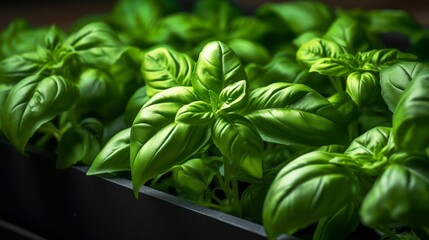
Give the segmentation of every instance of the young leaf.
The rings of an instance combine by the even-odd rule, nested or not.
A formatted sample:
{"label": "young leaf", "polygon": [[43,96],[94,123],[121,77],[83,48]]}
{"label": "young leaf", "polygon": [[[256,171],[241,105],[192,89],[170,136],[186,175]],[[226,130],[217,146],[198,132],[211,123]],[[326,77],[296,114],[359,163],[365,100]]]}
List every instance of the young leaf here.
{"label": "young leaf", "polygon": [[347,60],[340,58],[333,58],[328,57],[324,58],[321,58],[315,61],[311,66],[309,70],[309,72],[316,72],[320,74],[325,75],[336,77],[344,77],[349,75],[353,70],[352,68],[347,61]]}
{"label": "young leaf", "polygon": [[364,62],[368,62],[379,70],[383,67],[395,64],[395,63],[403,61],[414,61],[418,58],[415,55],[407,53],[402,52],[397,49],[391,49],[388,48],[384,49],[376,49],[364,52],[362,52],[357,55],[359,60]]}
{"label": "young leaf", "polygon": [[203,100],[210,103],[210,98],[209,91],[212,91],[218,95],[225,87],[241,80],[247,79],[244,68],[237,55],[233,52],[231,48],[222,42],[215,41],[206,44],[200,54],[195,67],[195,71],[192,77],[192,85],[197,95]]}
{"label": "young leaf", "polygon": [[203,101],[195,101],[185,105],[179,109],[176,115],[175,121],[178,122],[187,124],[200,125],[206,125],[210,123],[214,116],[214,113],[211,105]]}
{"label": "young leaf", "polygon": [[95,158],[87,172],[87,175],[94,175],[98,174],[115,172],[120,171],[130,171],[130,127],[119,132],[112,137],[105,145],[100,151]]}
{"label": "young leaf", "polygon": [[74,103],[80,95],[80,91],[76,84],[71,81],[60,76],[55,75],[44,78],[38,75],[34,75],[26,78],[17,83],[11,90],[4,103],[2,118],[3,130],[5,135],[8,139],[20,152],[24,152],[27,143],[40,126],[49,121],[59,114],[69,109]]}
{"label": "young leaf", "polygon": [[58,169],[66,169],[79,162],[82,162],[87,165],[91,165],[91,164],[101,148],[101,141],[102,137],[103,129],[102,123],[97,120],[93,118],[88,119],[84,119],[78,126],[74,126],[68,129],[63,135],[59,143],[58,148],[58,157],[56,165]]}
{"label": "young leaf", "polygon": [[319,146],[336,143],[345,145],[348,141],[348,134],[342,116],[332,104],[322,96],[310,88],[301,84],[279,83],[274,83],[265,87],[259,88],[251,92],[249,98],[245,116],[252,121],[259,133],[265,141],[289,145]]}
{"label": "young leaf", "polygon": [[424,81],[423,79],[429,79],[429,67],[422,63],[416,62],[401,62],[385,68],[382,68],[380,72],[380,78],[381,94],[384,100],[391,111],[395,113],[396,106],[404,91],[411,81],[415,79],[419,79],[419,81]]}
{"label": "young leaf", "polygon": [[393,116],[393,132],[395,143],[398,149],[412,151],[425,151],[425,149],[429,147],[429,128],[428,124],[429,118],[429,98],[428,94],[429,88],[429,67],[421,63],[414,66],[417,68],[410,77],[411,81],[400,98]]}
{"label": "young leaf", "polygon": [[331,58],[336,58],[344,53],[344,52],[340,45],[332,41],[325,39],[320,38],[316,38],[311,40],[300,46],[296,53],[296,58],[298,63],[307,68],[309,68],[317,61],[322,58],[330,57]]}
{"label": "young leaf", "polygon": [[234,165],[238,166],[252,177],[258,178],[262,178],[262,159],[263,143],[261,138],[255,128],[250,121],[238,114],[229,114],[227,115],[219,115],[212,127],[212,137],[215,144],[226,158]]}
{"label": "young leaf", "polygon": [[191,77],[194,67],[195,61],[185,54],[176,51],[172,49],[160,47],[147,52],[144,54],[141,71],[147,87],[147,95],[150,97],[159,92],[165,89],[176,86],[190,86],[191,82]]}
{"label": "young leaf", "polygon": [[331,153],[321,152],[312,152],[301,156],[282,168],[274,180],[266,196],[263,211],[263,224],[269,238],[274,238],[281,234],[293,234],[298,230],[306,227],[322,218],[332,216],[349,203],[355,198],[358,192],[358,181],[355,175],[345,167],[328,162],[336,155]]}
{"label": "young leaf", "polygon": [[379,83],[378,75],[368,72],[354,72],[349,74],[347,78],[346,85],[346,91],[357,105],[361,108],[374,105],[375,101],[380,94]]}
{"label": "young leaf", "polygon": [[247,88],[245,79],[237,82],[227,86],[223,89],[219,95],[219,100],[222,104],[219,109],[220,110],[233,111],[241,108],[246,104],[247,100]]}
{"label": "young leaf", "polygon": [[413,157],[403,164],[394,164],[390,165],[372,187],[363,200],[360,211],[360,216],[363,224],[373,227],[387,227],[393,225],[407,225],[417,227],[429,226],[427,202],[429,201],[429,175],[428,158]]}

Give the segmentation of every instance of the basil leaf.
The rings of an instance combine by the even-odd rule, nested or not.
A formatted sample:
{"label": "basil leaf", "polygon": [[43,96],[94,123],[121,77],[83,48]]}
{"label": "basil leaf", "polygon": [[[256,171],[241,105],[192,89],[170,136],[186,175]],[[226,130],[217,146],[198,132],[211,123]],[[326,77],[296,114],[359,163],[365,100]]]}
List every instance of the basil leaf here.
{"label": "basil leaf", "polygon": [[0,83],[16,83],[24,78],[37,73],[40,69],[44,62],[40,57],[36,51],[32,52],[21,54],[13,55],[8,57],[4,59],[0,62]]}
{"label": "basil leaf", "polygon": [[229,114],[227,115],[219,115],[212,127],[212,137],[215,144],[221,152],[233,165],[238,166],[248,174],[253,177],[258,178],[262,178],[262,159],[263,143],[258,133],[250,121],[238,114]]}
{"label": "basil leaf", "polygon": [[198,100],[190,87],[174,87],[163,91],[155,95],[145,104],[136,117],[131,128],[130,146],[131,170],[134,191],[136,195],[141,187],[148,180],[168,171],[171,167],[182,162],[197,152],[209,140],[209,131],[208,127],[178,123],[174,121],[178,110],[185,105],[191,102]]}
{"label": "basil leaf", "polygon": [[139,128],[143,123],[138,122],[138,117],[132,126],[131,135],[131,150],[132,154],[135,150],[135,142],[139,141],[138,145],[141,145],[136,154],[131,156],[131,169],[133,184],[133,189],[136,194],[142,185],[148,180],[166,172],[173,166],[182,162],[194,154],[197,153],[200,148],[204,146],[209,139],[209,132],[207,127],[201,126],[177,123],[172,123],[163,127],[158,131],[149,139],[144,139],[140,140],[139,137],[134,135],[134,129]]}
{"label": "basil leaf", "polygon": [[74,103],[80,95],[80,91],[76,84],[60,76],[55,75],[44,78],[38,75],[34,75],[26,78],[17,83],[11,90],[4,103],[2,119],[3,129],[5,135],[8,139],[20,152],[24,152],[27,143],[40,126],[49,121],[59,114],[69,109]]}
{"label": "basil leaf", "polygon": [[126,105],[126,107],[124,115],[124,120],[127,126],[131,126],[135,118],[140,110],[146,102],[151,98],[147,96],[147,93],[146,86],[142,86],[135,91],[129,99]]}
{"label": "basil leaf", "polygon": [[429,66],[417,64],[413,75],[410,75],[411,81],[400,98],[393,116],[393,133],[396,145],[398,149],[412,151],[424,151],[428,148],[429,136],[429,127],[427,123],[429,119],[429,98],[427,93],[429,90]]}
{"label": "basil leaf", "polygon": [[371,40],[368,36],[368,32],[366,30],[362,25],[361,22],[353,18],[348,15],[342,15],[336,19],[325,34],[323,38],[335,42],[340,45],[344,52],[354,54],[363,51],[367,50],[371,45]]}
{"label": "basil leaf", "polygon": [[121,97],[119,92],[118,85],[112,77],[112,76],[103,71],[96,69],[87,69],[82,72],[78,80],[78,83],[82,94],[73,107],[74,116],[78,119],[88,116],[96,117],[104,122],[108,122],[118,115],[119,112],[122,112],[122,106],[119,106]]}
{"label": "basil leaf", "polygon": [[267,63],[270,59],[270,54],[266,48],[262,45],[256,42],[245,39],[235,38],[233,39],[232,39],[227,42],[229,47],[234,51],[243,63],[256,63],[263,64]]}
{"label": "basil leaf", "polygon": [[342,91],[336,93],[328,98],[329,102],[331,102],[341,114],[346,124],[348,124],[354,121],[355,121],[359,114],[357,105],[356,104],[352,99],[348,93],[344,91]]}
{"label": "basil leaf", "polygon": [[345,239],[351,233],[355,231],[360,222],[358,208],[354,203],[350,203],[344,207],[332,216],[322,219],[318,222],[316,230],[313,237],[314,240],[324,240],[337,239],[335,238],[341,239]]}
{"label": "basil leaf", "polygon": [[27,20],[20,18],[16,18],[9,23],[0,33],[0,60],[10,56],[27,52],[35,51],[37,47],[42,44],[44,37],[49,29],[44,27],[35,27],[31,26]]}
{"label": "basil leaf", "polygon": [[376,49],[364,52],[359,53],[357,56],[360,61],[368,62],[379,70],[383,67],[386,66],[392,65],[398,62],[403,61],[413,61],[417,59],[418,58],[414,55],[409,53],[405,53],[400,51],[397,49],[391,49],[388,48],[384,49]]}
{"label": "basil leaf", "polygon": [[195,61],[187,55],[168,48],[159,47],[147,52],[144,55],[141,69],[142,75],[145,81],[147,89],[147,95],[150,97],[159,92],[165,89],[176,86],[190,86],[191,82],[191,77],[194,67]]}
{"label": "basil leaf", "polygon": [[[176,7],[171,1],[165,0],[147,0],[143,1],[127,0],[120,0],[115,4],[110,17],[112,24],[120,31],[130,44],[145,47],[149,46],[161,41],[165,41],[167,37],[160,27],[159,25],[162,18],[173,11]],[[142,34],[143,31],[146,34]]]}
{"label": "basil leaf", "polygon": [[185,105],[178,110],[175,120],[177,122],[196,125],[205,125],[209,124],[212,119],[214,118],[214,114],[211,105],[203,101],[195,101]]}
{"label": "basil leaf", "polygon": [[428,158],[423,158],[415,157],[402,164],[394,164],[390,165],[372,187],[363,200],[360,211],[361,220],[366,225],[373,227],[387,226],[402,224],[416,227],[429,225],[427,202],[429,201],[429,177]]}
{"label": "basil leaf", "polygon": [[247,99],[247,85],[245,80],[242,80],[227,86],[223,89],[219,95],[219,100],[222,104],[219,109],[220,110],[231,111],[237,110],[241,108],[246,105]]}
{"label": "basil leaf", "polygon": [[232,19],[228,27],[229,38],[234,39],[241,39],[256,40],[260,39],[268,33],[270,27],[267,23],[256,17],[248,16],[239,16]]}
{"label": "basil leaf", "polygon": [[309,70],[309,72],[316,72],[320,74],[325,75],[336,77],[343,77],[347,76],[353,71],[349,64],[347,60],[340,58],[332,58],[328,57],[326,58],[321,58],[315,61],[311,66]]}
{"label": "basil leaf", "polygon": [[122,44],[116,33],[110,26],[105,23],[101,22],[93,22],[95,23],[90,23],[80,29],[77,32],[73,33],[65,40],[65,44],[72,46],[76,51],[81,51],[88,50],[92,48],[101,47],[114,47]]}
{"label": "basil leaf", "polygon": [[387,152],[384,152],[386,147],[393,147],[392,142],[391,144],[392,139],[390,138],[391,132],[391,127],[375,127],[366,132],[358,137],[354,139],[345,152],[345,154],[353,156],[362,155],[367,155],[375,157],[382,156],[384,157]]}
{"label": "basil leaf", "polygon": [[429,79],[429,68],[424,64],[417,62],[401,62],[391,66],[381,69],[380,73],[380,77],[381,95],[391,111],[394,112],[398,103],[404,91],[411,81],[415,79],[420,79],[417,81],[424,81],[423,79]]}
{"label": "basil leaf", "polygon": [[194,9],[194,13],[196,14],[206,21],[211,23],[213,28],[216,28],[218,32],[222,33],[227,32],[230,21],[231,23],[235,19],[240,16],[240,10],[235,7],[229,0],[201,0],[195,2]]}
{"label": "basil leaf", "polygon": [[[337,212],[352,201],[356,196],[358,192],[358,181],[355,175],[345,167],[327,162],[336,154],[321,152],[312,152],[307,154],[302,155],[285,166],[278,174],[274,180],[266,196],[263,211],[263,224],[269,238],[274,238],[281,234],[293,234],[298,230],[306,227],[322,218],[331,216],[333,212]],[[338,194],[338,189],[341,189],[341,194]]]}
{"label": "basil leaf", "polygon": [[93,175],[105,173],[109,173],[121,171],[130,171],[130,128],[122,130],[113,136],[98,153],[95,158],[87,172],[87,175]]}
{"label": "basil leaf", "polygon": [[208,38],[214,34],[214,30],[209,22],[205,19],[200,16],[190,13],[184,13],[182,12],[169,15],[162,19],[162,26],[164,27],[175,36],[187,43],[199,43]]}
{"label": "basil leaf", "polygon": [[327,58],[325,57],[334,58],[338,58],[344,52],[340,45],[332,41],[325,39],[320,38],[316,38],[307,42],[300,46],[296,53],[296,58],[298,63],[307,68],[310,68],[315,62],[321,58]]}
{"label": "basil leaf", "polygon": [[215,174],[214,170],[208,165],[205,164],[209,159],[194,158],[189,160],[182,164],[176,166],[172,168],[172,175],[175,182],[179,188],[184,189],[188,193],[192,194],[195,200],[199,199],[204,192],[209,191],[209,185],[212,181]]}
{"label": "basil leaf", "polygon": [[284,27],[291,29],[293,33],[297,35],[303,32],[312,31],[316,31],[325,32],[328,28],[334,19],[335,15],[334,11],[330,7],[323,3],[319,2],[307,2],[289,2],[273,4],[266,4],[261,6],[257,11],[257,15],[263,18],[275,18],[276,22],[281,21]]}
{"label": "basil leaf", "polygon": [[368,72],[354,72],[349,74],[347,78],[346,85],[346,91],[357,105],[361,108],[367,106],[371,106],[375,105],[376,101],[376,96],[378,96],[380,92],[378,75]]}
{"label": "basil leaf", "polygon": [[214,93],[219,94],[227,86],[241,80],[247,79],[244,68],[237,55],[233,52],[231,48],[222,42],[215,41],[206,44],[200,54],[195,67],[195,71],[192,77],[192,85],[196,93],[200,99],[210,103],[210,96],[209,91],[213,91]]}
{"label": "basil leaf", "polygon": [[101,142],[103,131],[103,127],[102,123],[97,120],[93,118],[89,118],[83,120],[78,126],[74,126],[68,129],[62,136],[58,146],[58,158],[56,163],[57,169],[66,169],[79,162],[82,162],[87,165],[91,164],[101,148]]}
{"label": "basil leaf", "polygon": [[320,146],[334,143],[345,144],[348,142],[348,134],[341,115],[329,101],[319,94],[310,88],[301,84],[279,83],[274,83],[265,87],[259,88],[251,92],[248,101],[246,117],[251,120],[264,140],[270,142],[289,145]]}

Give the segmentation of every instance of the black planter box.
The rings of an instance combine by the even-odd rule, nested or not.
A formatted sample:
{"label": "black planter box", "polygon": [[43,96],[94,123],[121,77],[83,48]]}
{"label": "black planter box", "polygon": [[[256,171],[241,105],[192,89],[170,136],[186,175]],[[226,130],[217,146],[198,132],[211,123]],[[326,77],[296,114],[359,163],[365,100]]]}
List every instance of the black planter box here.
{"label": "black planter box", "polygon": [[[146,187],[142,188],[138,200],[134,196],[130,181],[126,179],[116,178],[109,179],[96,176],[86,176],[87,167],[75,167],[65,170],[57,170],[52,156],[42,153],[38,149],[29,151],[29,156],[22,155],[5,142],[0,142],[0,187],[2,193],[0,199],[0,239],[126,239],[244,239],[267,239],[262,226],[242,219],[197,205],[183,199]],[[292,237],[287,237],[283,239],[297,239]]]}

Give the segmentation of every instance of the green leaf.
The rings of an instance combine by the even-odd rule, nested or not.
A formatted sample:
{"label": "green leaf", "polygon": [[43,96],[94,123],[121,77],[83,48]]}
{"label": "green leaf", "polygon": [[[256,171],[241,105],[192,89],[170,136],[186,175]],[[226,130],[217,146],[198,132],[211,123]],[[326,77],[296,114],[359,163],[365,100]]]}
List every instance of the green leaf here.
{"label": "green leaf", "polygon": [[424,151],[429,145],[429,128],[428,124],[429,118],[429,98],[428,94],[429,88],[429,67],[420,63],[421,64],[416,64],[412,75],[409,75],[411,81],[400,98],[393,116],[393,132],[395,143],[398,149],[412,151]]}
{"label": "green leaf", "polygon": [[79,162],[82,162],[87,165],[91,165],[91,164],[101,148],[101,142],[103,130],[103,126],[101,122],[93,118],[89,118],[83,120],[78,126],[74,126],[68,129],[63,135],[59,143],[58,148],[58,156],[56,166],[59,169],[66,169]]}
{"label": "green leaf", "polygon": [[138,128],[143,124],[136,119],[132,127],[131,136],[131,153],[135,152],[135,141],[138,141],[141,146],[136,152],[136,154],[131,156],[131,169],[134,193],[135,191],[136,195],[140,188],[146,181],[166,172],[172,167],[177,164],[179,164],[194,154],[198,152],[198,150],[206,144],[209,139],[209,132],[207,126],[201,126],[178,123],[172,123],[163,127],[153,135],[153,136],[142,143],[138,136],[135,136],[134,129]]}
{"label": "green leaf", "polygon": [[222,33],[226,33],[231,22],[235,19],[241,15],[239,10],[236,6],[232,4],[230,0],[201,0],[195,2],[194,9],[194,13],[201,17],[203,19],[211,24],[211,27],[217,30],[216,32]]}
{"label": "green leaf", "polygon": [[304,32],[311,31],[316,31],[325,32],[333,21],[335,16],[334,10],[322,2],[304,1],[299,1],[297,2],[290,2],[265,4],[258,9],[257,15],[263,18],[271,18],[275,17],[277,22],[279,21],[283,23],[283,26],[289,28],[297,35]]}
{"label": "green leaf", "polygon": [[379,81],[378,75],[368,72],[354,72],[349,74],[347,78],[346,85],[346,91],[357,105],[361,108],[367,106],[371,106],[375,105],[377,97],[380,94]]}
{"label": "green leaf", "polygon": [[320,38],[316,38],[311,40],[300,46],[296,53],[296,58],[298,63],[307,68],[309,68],[317,61],[322,58],[327,58],[325,57],[333,58],[337,58],[344,53],[340,45],[332,41],[325,39]]}
{"label": "green leaf", "polygon": [[93,175],[105,173],[109,173],[121,171],[130,171],[130,128],[126,129],[122,130],[113,136],[98,153],[87,172],[87,175]]}
{"label": "green leaf", "polygon": [[240,59],[244,64],[249,63],[255,63],[264,64],[269,62],[270,58],[270,54],[266,48],[263,45],[251,40],[236,38],[235,38],[228,41],[228,46],[230,46],[233,51],[237,54]]}
{"label": "green leaf", "polygon": [[356,104],[352,99],[348,93],[344,91],[342,91],[336,93],[328,98],[329,101],[333,104],[343,117],[346,124],[350,123],[356,120],[356,119],[359,115],[358,108]]}
{"label": "green leaf", "polygon": [[425,227],[429,225],[427,202],[429,201],[429,170],[427,158],[414,157],[403,164],[393,164],[387,168],[381,176],[375,183],[363,200],[360,211],[360,216],[363,224],[373,227],[388,227],[394,225],[406,225],[416,227]]}
{"label": "green leaf", "polygon": [[162,19],[162,26],[168,29],[169,32],[176,36],[180,39],[187,43],[199,43],[208,38],[214,34],[214,30],[211,25],[207,20],[200,16],[190,13],[180,12],[178,13],[172,14]]}
{"label": "green leaf", "polygon": [[165,89],[176,86],[191,86],[191,75],[194,69],[195,61],[186,54],[178,52],[172,49],[161,47],[159,47],[145,53],[142,61],[141,71],[147,87],[147,95],[150,97],[159,92]]}
{"label": "green leaf", "polygon": [[168,171],[173,166],[179,164],[197,152],[201,147],[205,145],[209,138],[209,130],[207,126],[201,126],[184,124],[175,122],[175,118],[178,110],[185,105],[198,100],[191,87],[174,87],[163,91],[153,96],[143,107],[139,112],[136,117],[131,128],[130,147],[130,164],[134,191],[136,195],[141,187],[148,180]]}
{"label": "green leaf", "polygon": [[279,83],[273,83],[271,85],[257,89],[251,92],[249,97],[246,117],[251,120],[264,140],[265,141],[288,145],[317,146],[336,143],[345,145],[348,141],[348,132],[345,127],[343,118],[334,106],[325,98],[310,88],[301,84]]}
{"label": "green leaf", "polygon": [[[306,227],[322,218],[332,216],[349,203],[355,198],[358,192],[358,181],[355,175],[345,167],[327,162],[337,155],[324,152],[312,152],[307,154],[302,155],[284,167],[278,174],[274,180],[266,196],[263,211],[263,223],[268,237],[273,239],[281,234],[293,234],[298,230]],[[339,189],[342,191],[339,195]]]}
{"label": "green leaf", "polygon": [[119,106],[121,97],[120,94],[118,84],[112,76],[101,70],[88,68],[84,70],[80,75],[78,81],[81,93],[81,95],[73,107],[73,112],[76,118],[80,119],[83,117],[91,116],[99,118],[102,122],[107,122],[111,120],[122,112],[122,106]]}
{"label": "green leaf", "polygon": [[342,15],[335,20],[325,34],[323,38],[335,42],[340,45],[344,52],[347,53],[354,54],[369,49],[371,46],[371,40],[368,36],[368,33],[359,20],[353,18],[348,15]]}
{"label": "green leaf", "polygon": [[326,75],[334,77],[343,77],[347,76],[353,71],[349,64],[347,60],[340,58],[332,58],[328,57],[326,58],[321,58],[315,61],[311,66],[309,70],[309,72],[316,72],[323,75]]}
{"label": "green leaf", "polygon": [[147,93],[146,86],[141,86],[143,87],[138,88],[129,99],[127,103],[124,115],[124,120],[127,126],[131,126],[135,118],[140,110],[146,102],[151,98],[147,96]]}
{"label": "green leaf", "polygon": [[402,52],[397,49],[385,48],[387,49],[376,49],[364,52],[358,53],[357,57],[361,61],[369,63],[373,66],[378,70],[382,69],[382,67],[385,67],[403,61],[413,61],[417,60],[417,58],[414,54],[406,53]]}
{"label": "green leaf", "polygon": [[22,80],[14,86],[5,101],[3,110],[2,121],[4,134],[8,139],[20,152],[24,152],[27,143],[40,126],[49,121],[59,114],[69,109],[75,102],[80,95],[80,91],[76,84],[71,81],[60,76],[55,75],[43,78],[35,74]]}
{"label": "green leaf", "polygon": [[380,75],[381,94],[389,109],[393,112],[395,112],[396,107],[404,91],[413,79],[420,79],[417,81],[422,81],[429,78],[429,70],[428,66],[422,63],[416,62],[401,62],[382,69],[381,68]]}
{"label": "green leaf", "polygon": [[[144,46],[148,46],[165,39],[164,33],[160,31],[159,24],[161,19],[172,11],[174,7],[171,1],[165,0],[147,0],[143,1],[129,0],[120,0],[115,5],[111,13],[111,21],[122,33],[123,31],[125,37],[129,38],[130,43]],[[143,31],[146,34],[142,34]]]}
{"label": "green leaf", "polygon": [[383,155],[390,152],[385,152],[389,147],[392,148],[393,146],[391,143],[392,139],[391,138],[391,127],[375,127],[364,133],[358,137],[354,139],[345,152],[345,154],[353,156],[364,155],[368,155],[377,158],[378,156],[383,157],[385,156]]}
{"label": "green leaf", "polygon": [[360,222],[358,211],[358,207],[353,203],[351,203],[346,206],[333,215],[329,217],[321,219],[317,225],[317,228],[313,236],[313,240],[320,240],[341,239],[345,239],[351,233],[355,231]]}
{"label": "green leaf", "polygon": [[245,80],[241,80],[225,87],[221,92],[219,95],[219,100],[222,104],[219,109],[220,110],[231,111],[238,110],[244,106],[246,105],[247,99],[247,91],[246,82]]}
{"label": "green leaf", "polygon": [[122,44],[116,33],[110,26],[105,23],[101,22],[93,22],[95,23],[90,23],[80,29],[76,32],[71,34],[65,41],[65,43],[73,47],[77,51],[81,51],[88,50],[92,48],[103,47],[114,47]]}
{"label": "green leaf", "polygon": [[172,170],[173,178],[178,186],[196,197],[198,197],[206,191],[209,190],[209,185],[212,181],[215,174],[215,172],[207,163],[209,159],[195,158],[189,160],[182,164],[174,167]]}
{"label": "green leaf", "polygon": [[247,79],[244,69],[240,60],[230,47],[223,43],[218,41],[214,41],[205,45],[199,56],[192,79],[192,85],[197,95],[204,101],[209,102],[210,98],[209,91],[212,91],[218,95],[225,87],[241,80]]}
{"label": "green leaf", "polygon": [[42,44],[47,31],[49,30],[49,28],[43,27],[37,27],[31,26],[27,20],[20,18],[14,18],[0,33],[0,59],[2,59],[16,54],[20,54],[26,52],[35,51],[37,47]]}
{"label": "green leaf", "polygon": [[256,17],[248,16],[241,16],[233,18],[228,26],[229,39],[240,39],[257,40],[262,38],[268,32],[270,27],[267,23]]}
{"label": "green leaf", "polygon": [[203,101],[195,101],[185,105],[178,110],[175,120],[177,122],[188,124],[199,125],[206,125],[210,123],[210,122],[214,117],[214,113],[211,105]]}
{"label": "green leaf", "polygon": [[264,65],[253,63],[247,64],[245,68],[248,78],[248,83],[251,90],[268,85],[275,82],[293,82],[301,77],[306,75],[307,71],[302,68],[299,64],[286,53],[281,52],[275,55],[270,61],[270,62]]}
{"label": "green leaf", "polygon": [[4,59],[0,62],[0,83],[16,83],[24,78],[37,73],[40,69],[44,62],[36,51],[32,52],[29,52],[17,55],[13,55],[8,57]]}
{"label": "green leaf", "polygon": [[230,114],[226,115],[219,115],[212,127],[212,137],[215,144],[223,155],[234,165],[239,167],[252,177],[258,178],[262,178],[262,162],[263,142],[257,131],[250,121],[238,114]]}

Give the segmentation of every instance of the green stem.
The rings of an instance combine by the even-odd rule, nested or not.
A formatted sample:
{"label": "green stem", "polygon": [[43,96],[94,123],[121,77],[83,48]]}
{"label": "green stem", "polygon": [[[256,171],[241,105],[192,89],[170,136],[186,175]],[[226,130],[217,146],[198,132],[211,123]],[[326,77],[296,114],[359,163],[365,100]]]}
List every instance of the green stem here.
{"label": "green stem", "polygon": [[342,81],[342,79],[338,77],[329,77],[331,83],[336,91],[336,92],[340,92],[344,91]]}
{"label": "green stem", "polygon": [[228,163],[230,163],[229,159],[228,159],[224,157],[224,178],[222,178],[220,173],[217,173],[217,176],[222,189],[224,191],[228,204],[232,207],[233,213],[237,216],[241,217],[241,208],[239,194],[238,184],[237,180],[231,178],[232,176],[232,166]]}
{"label": "green stem", "polygon": [[400,239],[396,234],[389,229],[384,227],[377,227],[376,229],[380,230],[382,232],[387,235],[389,239],[394,240]]}

